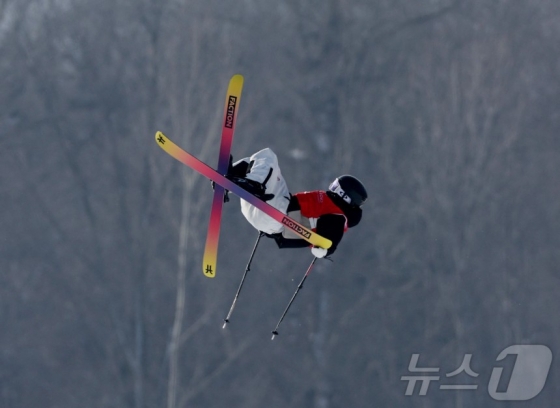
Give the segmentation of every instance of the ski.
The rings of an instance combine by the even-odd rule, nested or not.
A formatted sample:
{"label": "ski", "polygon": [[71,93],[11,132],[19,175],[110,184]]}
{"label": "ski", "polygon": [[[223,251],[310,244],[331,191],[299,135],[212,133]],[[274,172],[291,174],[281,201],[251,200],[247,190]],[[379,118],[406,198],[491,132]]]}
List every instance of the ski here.
{"label": "ski", "polygon": [[[222,132],[217,171],[223,176],[227,173],[237,114],[241,96],[243,84],[243,76],[239,75],[234,75],[230,80],[227,92],[224,111],[224,116],[222,124]],[[203,259],[202,269],[205,276],[211,278],[215,277],[217,266],[217,256],[222,212],[225,190],[221,185],[216,184],[214,188],[214,192]]]}
{"label": "ski", "polygon": [[162,132],[158,131],[155,135],[155,140],[162,149],[177,160],[230,191],[251,204],[275,220],[281,223],[287,228],[293,231],[303,239],[315,246],[324,248],[328,248],[332,245],[331,241],[312,231],[303,226],[280,211],[261,200],[237,185],[215,170],[178,146],[165,136]]}

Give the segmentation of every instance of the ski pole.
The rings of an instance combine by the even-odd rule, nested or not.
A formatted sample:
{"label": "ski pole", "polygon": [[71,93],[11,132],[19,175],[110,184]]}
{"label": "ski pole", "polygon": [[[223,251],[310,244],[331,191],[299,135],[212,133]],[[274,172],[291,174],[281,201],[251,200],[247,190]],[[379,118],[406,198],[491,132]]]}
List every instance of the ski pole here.
{"label": "ski pole", "polygon": [[247,275],[250,270],[250,266],[252,261],[261,237],[265,234],[259,230],[259,234],[251,254],[240,284],[236,293],[232,304],[226,318],[224,319],[224,323],[223,328],[225,328],[228,323],[240,293]]}
{"label": "ski pole", "polygon": [[272,340],[279,334],[278,332],[278,328],[281,323],[286,315],[292,304],[300,289],[302,288],[305,281],[317,259],[317,257],[315,257],[309,266],[302,280],[298,286],[288,305],[285,310],[276,326],[276,327],[272,332],[272,336],[271,340]]}

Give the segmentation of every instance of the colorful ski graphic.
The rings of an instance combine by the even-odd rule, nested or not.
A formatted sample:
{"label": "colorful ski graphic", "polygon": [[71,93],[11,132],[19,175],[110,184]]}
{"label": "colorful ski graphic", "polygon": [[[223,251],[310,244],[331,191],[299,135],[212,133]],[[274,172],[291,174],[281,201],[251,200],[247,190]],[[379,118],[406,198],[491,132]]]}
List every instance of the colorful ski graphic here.
{"label": "colorful ski graphic", "polygon": [[312,245],[324,248],[328,248],[332,245],[331,241],[308,229],[295,221],[280,211],[261,200],[237,185],[215,170],[178,146],[165,136],[162,132],[158,131],[155,136],[155,140],[162,149],[177,160],[190,167],[204,176],[232,192],[238,196],[256,207],[274,219],[293,231]]}
{"label": "colorful ski graphic", "polygon": [[[226,174],[228,169],[230,154],[243,84],[243,76],[239,75],[234,75],[229,82],[225,104],[224,113],[224,117],[222,125],[222,133],[219,156],[217,171],[222,175]],[[221,185],[216,184],[214,190],[204,254],[202,267],[204,275],[210,278],[215,277],[217,266],[217,257],[223,202],[225,190]]]}

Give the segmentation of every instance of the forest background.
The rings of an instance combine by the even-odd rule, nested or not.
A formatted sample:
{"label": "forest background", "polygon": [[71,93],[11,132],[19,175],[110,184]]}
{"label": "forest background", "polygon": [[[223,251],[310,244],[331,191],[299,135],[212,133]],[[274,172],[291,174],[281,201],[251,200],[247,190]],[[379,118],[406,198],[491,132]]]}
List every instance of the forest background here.
{"label": "forest background", "polygon": [[[529,402],[496,402],[488,393],[489,376],[496,366],[510,372],[514,360],[496,361],[500,352],[513,344],[540,344],[560,353],[559,299],[560,139],[560,3],[556,0],[370,0],[278,1],[157,0],[0,0],[0,408],[296,407],[553,407],[560,397],[557,365],[554,361],[543,392]],[[238,72],[246,77],[233,148],[234,159],[270,146],[277,154],[292,192],[325,188],[336,175],[351,173],[363,180],[369,192],[362,223],[346,235],[331,262],[319,261],[282,325],[280,336],[271,342],[270,334],[312,257],[308,250],[277,250],[269,240],[260,247],[228,329],[221,328],[257,234],[241,215],[236,197],[224,209],[217,277],[207,280],[200,269],[212,193],[209,181],[164,154],[153,140],[157,129],[211,165],[217,163],[224,100],[229,78]],[[418,367],[439,367],[440,380],[431,383],[426,396],[405,394],[412,355],[419,354]],[[469,354],[474,377],[465,373],[449,378]],[[477,390],[440,390],[440,384],[477,384]]]}

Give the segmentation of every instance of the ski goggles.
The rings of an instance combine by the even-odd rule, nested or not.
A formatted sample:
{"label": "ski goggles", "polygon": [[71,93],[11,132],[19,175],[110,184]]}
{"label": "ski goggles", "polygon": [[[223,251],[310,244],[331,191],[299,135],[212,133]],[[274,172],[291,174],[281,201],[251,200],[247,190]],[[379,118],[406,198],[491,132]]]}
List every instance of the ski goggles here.
{"label": "ski goggles", "polygon": [[343,199],[346,203],[351,204],[351,199],[340,186],[339,180],[338,178],[333,181],[329,187],[329,190],[337,195]]}

